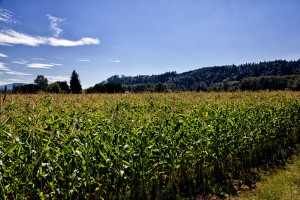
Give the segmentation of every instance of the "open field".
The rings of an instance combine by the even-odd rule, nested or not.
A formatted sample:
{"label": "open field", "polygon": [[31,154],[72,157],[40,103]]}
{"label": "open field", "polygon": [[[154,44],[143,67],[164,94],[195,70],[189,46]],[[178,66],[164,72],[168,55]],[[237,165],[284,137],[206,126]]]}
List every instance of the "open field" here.
{"label": "open field", "polygon": [[300,92],[238,92],[236,93],[190,93],[144,94],[84,95],[1,95],[0,102],[0,199],[121,199],[162,199],[193,198],[203,196],[233,194],[243,185],[254,187],[256,169],[262,166],[266,168],[276,165],[281,165],[295,152],[294,147],[300,140]]}

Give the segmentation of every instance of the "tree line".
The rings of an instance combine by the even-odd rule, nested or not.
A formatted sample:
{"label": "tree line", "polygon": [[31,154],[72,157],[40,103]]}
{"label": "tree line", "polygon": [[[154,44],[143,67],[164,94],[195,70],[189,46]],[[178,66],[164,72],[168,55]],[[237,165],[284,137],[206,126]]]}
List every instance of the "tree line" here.
{"label": "tree line", "polygon": [[152,92],[167,91],[225,91],[248,90],[263,90],[267,89],[272,90],[281,90],[285,89],[296,90],[300,90],[300,59],[296,61],[277,60],[257,63],[248,63],[240,65],[229,65],[209,67],[202,68],[195,70],[182,73],[170,72],[158,75],[119,76],[117,75],[113,76],[102,82],[102,84],[121,84],[124,90],[135,92],[154,91]]}
{"label": "tree line", "polygon": [[28,93],[37,93],[41,92],[56,93],[66,93],[64,94],[72,93],[77,94],[82,93],[82,88],[78,73],[74,70],[73,71],[70,78],[70,87],[67,82],[68,81],[57,81],[49,84],[48,79],[43,75],[38,75],[35,80],[34,78],[34,83],[32,84],[26,84],[22,85],[18,84],[13,86],[11,93],[23,93],[21,94]]}
{"label": "tree line", "polygon": [[[136,93],[141,92],[154,92],[199,91],[225,91],[248,90],[256,91],[257,90],[300,90],[300,59],[296,61],[277,60],[257,63],[248,63],[237,66],[235,65],[227,65],[201,68],[196,70],[180,73],[179,74],[175,71],[157,75],[143,75],[133,76],[115,75],[102,82],[83,90],[78,75],[75,70],[71,73],[70,87],[66,81],[59,81],[49,84],[47,78],[42,75],[38,75],[33,84],[20,85],[13,87],[12,93],[35,93],[42,91],[52,93],[115,93],[132,92]],[[8,90],[4,88],[5,93]]]}
{"label": "tree line", "polygon": [[6,85],[2,91],[0,91],[0,92],[4,93],[23,94],[33,94],[41,92],[54,93],[60,93],[67,94],[71,93],[75,94],[79,94],[83,92],[88,93],[123,93],[124,91],[123,87],[119,84],[100,84],[102,83],[97,84],[93,87],[91,87],[85,90],[82,89],[81,83],[79,78],[79,74],[74,70],[71,75],[70,80],[70,87],[67,82],[68,81],[57,81],[49,84],[49,82],[47,78],[43,75],[38,75],[32,84],[14,84],[12,89],[10,92],[7,88],[7,86]]}

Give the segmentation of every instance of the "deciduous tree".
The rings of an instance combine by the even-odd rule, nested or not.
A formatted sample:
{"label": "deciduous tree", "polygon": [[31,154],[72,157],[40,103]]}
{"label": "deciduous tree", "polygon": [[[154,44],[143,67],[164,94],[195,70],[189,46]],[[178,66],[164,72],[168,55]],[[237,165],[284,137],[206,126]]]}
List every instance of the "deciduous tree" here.
{"label": "deciduous tree", "polygon": [[48,79],[42,75],[38,75],[36,79],[35,78],[34,83],[42,89],[45,89],[48,85]]}

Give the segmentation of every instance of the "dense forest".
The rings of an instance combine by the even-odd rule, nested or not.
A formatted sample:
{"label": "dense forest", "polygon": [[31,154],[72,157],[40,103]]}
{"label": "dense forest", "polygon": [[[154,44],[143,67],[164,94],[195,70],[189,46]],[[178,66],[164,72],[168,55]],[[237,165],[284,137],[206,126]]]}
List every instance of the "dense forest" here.
{"label": "dense forest", "polygon": [[87,89],[87,93],[98,92],[103,92],[105,85],[118,85],[122,85],[123,90],[118,89],[118,91],[142,92],[146,91],[155,92],[178,91],[224,91],[247,90],[282,90],[286,89],[295,90],[300,90],[300,59],[296,61],[277,60],[257,63],[248,63],[240,65],[231,65],[208,67],[182,73],[170,72],[158,75],[120,76],[116,75],[109,78],[105,81]]}

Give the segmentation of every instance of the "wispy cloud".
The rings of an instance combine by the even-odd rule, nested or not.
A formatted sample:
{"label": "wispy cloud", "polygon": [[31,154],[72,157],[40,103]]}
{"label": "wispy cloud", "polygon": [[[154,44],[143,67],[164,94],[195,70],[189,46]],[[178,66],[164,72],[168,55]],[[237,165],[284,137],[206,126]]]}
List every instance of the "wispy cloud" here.
{"label": "wispy cloud", "polygon": [[39,63],[31,63],[27,65],[27,67],[32,68],[50,68],[54,65],[49,64]]}
{"label": "wispy cloud", "polygon": [[0,45],[6,46],[10,46],[14,45],[19,44],[30,46],[38,46],[42,44],[46,44],[47,43],[47,39],[42,37],[35,37],[25,34],[17,32],[13,30],[9,29],[10,30],[2,30],[0,33]]}
{"label": "wispy cloud", "polygon": [[100,44],[100,40],[96,38],[82,38],[79,40],[75,41],[64,39],[51,38],[38,36],[33,36],[22,33],[17,32],[11,29],[7,30],[2,30],[0,33],[0,45],[5,46],[21,45],[32,46],[48,45],[53,46],[63,46],[65,47],[72,46],[93,45]]}
{"label": "wispy cloud", "polygon": [[20,79],[6,79],[13,82],[26,82],[24,80]]}
{"label": "wispy cloud", "polygon": [[78,59],[78,61],[83,62],[90,62],[92,60],[86,59]]}
{"label": "wispy cloud", "polygon": [[17,64],[23,65],[27,63],[28,63],[28,61],[23,59],[20,60],[12,61],[12,63]]}
{"label": "wispy cloud", "polygon": [[37,60],[42,61],[46,59],[43,58],[29,58],[33,60]]}
{"label": "wispy cloud", "polygon": [[0,57],[9,57],[7,55],[0,53]]}
{"label": "wispy cloud", "polygon": [[10,11],[1,7],[0,8],[0,21],[7,23],[17,23],[18,21],[13,18],[13,13]]}
{"label": "wispy cloud", "polygon": [[45,68],[43,69],[47,68],[50,68],[54,66],[60,66],[63,64],[51,63],[31,63],[27,65],[27,67],[32,68]]}
{"label": "wispy cloud", "polygon": [[26,73],[15,71],[7,71],[6,74],[14,75],[21,76],[29,76],[33,74]]}
{"label": "wispy cloud", "polygon": [[9,71],[10,69],[4,65],[6,64],[1,62],[0,63],[0,70],[2,70]]}
{"label": "wispy cloud", "polygon": [[64,19],[50,15],[51,14],[47,14],[47,16],[50,21],[50,28],[54,33],[54,37],[59,37],[59,35],[64,31],[60,28],[62,23],[65,19]]}
{"label": "wispy cloud", "polygon": [[120,63],[122,61],[118,60],[110,60],[110,62],[116,63]]}
{"label": "wispy cloud", "polygon": [[70,78],[67,76],[45,76],[48,80],[50,82],[62,81],[66,81]]}
{"label": "wispy cloud", "polygon": [[81,38],[80,40],[74,41],[64,39],[50,38],[49,39],[49,45],[54,46],[66,46],[64,47],[71,46],[76,46],[89,45],[93,45],[100,44],[100,40],[96,38]]}

